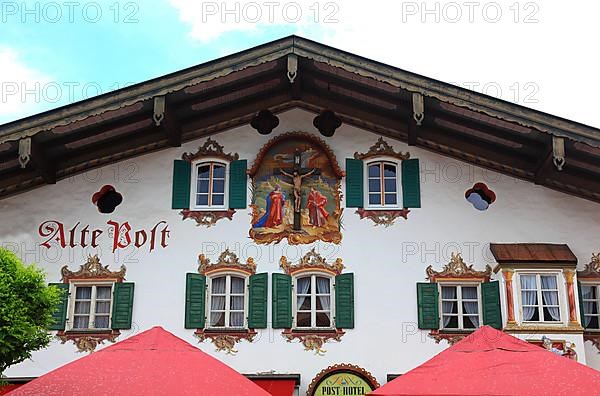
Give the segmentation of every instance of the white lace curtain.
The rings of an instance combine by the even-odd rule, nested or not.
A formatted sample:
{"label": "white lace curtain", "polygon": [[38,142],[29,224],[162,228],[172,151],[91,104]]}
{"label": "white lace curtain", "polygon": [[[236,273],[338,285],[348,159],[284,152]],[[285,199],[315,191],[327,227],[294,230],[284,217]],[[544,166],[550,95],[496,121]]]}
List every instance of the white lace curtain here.
{"label": "white lace curtain", "polygon": [[558,289],[556,276],[541,276],[542,296],[543,301],[545,308],[549,313],[551,317],[554,321],[560,321],[560,312],[558,298]]}
{"label": "white lace curtain", "polygon": [[523,320],[528,321],[532,319],[536,312],[537,308],[537,292],[536,275],[521,275],[520,278],[522,293],[523,315]]}
{"label": "white lace curtain", "polygon": [[[456,287],[442,287],[442,313],[451,313],[458,312],[456,308],[456,301],[443,301],[446,300],[457,300],[457,294]],[[453,316],[447,316],[443,315],[443,326],[446,327],[448,326]]]}
{"label": "white lace curtain", "polygon": [[330,282],[329,278],[318,277],[316,278],[317,284],[317,294],[328,294],[326,295],[320,295],[318,298],[322,309],[327,311],[326,313],[329,320],[331,320],[330,299]]}
{"label": "white lace curtain", "polygon": [[[584,307],[584,314],[596,314],[596,303],[595,286],[582,285],[582,296],[584,300],[595,300],[593,301],[583,301]],[[587,327],[591,324],[592,316],[584,315],[584,327]]]}
{"label": "white lace curtain", "polygon": [[473,301],[463,301],[463,307],[466,314],[475,316],[467,316],[467,318],[475,328],[479,327],[479,319],[477,287],[463,287],[461,290],[463,300],[475,300]]}
{"label": "white lace curtain", "polygon": [[306,294],[309,292],[311,284],[311,277],[309,276],[310,277],[299,278],[297,282],[297,292],[298,296],[297,305],[297,309],[300,309],[304,304],[307,298],[310,302],[310,296],[299,296],[302,294]]}
{"label": "white lace curtain", "polygon": [[[213,278],[211,286],[211,313],[210,318],[211,326],[224,326],[224,324],[225,296],[218,296],[215,294],[225,294],[226,290],[226,277],[221,277],[217,278]],[[220,312],[214,312],[216,311],[222,311]]]}

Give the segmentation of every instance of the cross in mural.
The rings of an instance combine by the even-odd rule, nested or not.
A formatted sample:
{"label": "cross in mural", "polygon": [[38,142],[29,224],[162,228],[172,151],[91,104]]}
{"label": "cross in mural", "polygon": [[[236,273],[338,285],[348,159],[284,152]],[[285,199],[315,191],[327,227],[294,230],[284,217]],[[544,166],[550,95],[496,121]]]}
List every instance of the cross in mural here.
{"label": "cross in mural", "polygon": [[302,180],[307,177],[313,175],[320,175],[320,170],[316,168],[301,168],[301,153],[298,149],[294,153],[294,164],[292,168],[288,168],[291,173],[286,172],[283,168],[279,169],[280,173],[292,179],[294,199],[294,221],[293,228],[296,232],[301,230],[301,204],[302,194],[301,190],[302,184]]}

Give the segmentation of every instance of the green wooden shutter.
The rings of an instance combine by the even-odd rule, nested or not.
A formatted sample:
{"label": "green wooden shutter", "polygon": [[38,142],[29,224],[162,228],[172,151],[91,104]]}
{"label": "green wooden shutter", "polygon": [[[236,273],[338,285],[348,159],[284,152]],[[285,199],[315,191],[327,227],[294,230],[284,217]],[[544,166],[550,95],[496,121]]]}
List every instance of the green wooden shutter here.
{"label": "green wooden shutter", "polygon": [[229,193],[229,208],[234,209],[245,209],[247,206],[247,160],[237,160],[230,163]]}
{"label": "green wooden shutter", "polygon": [[254,329],[262,329],[267,328],[267,304],[268,282],[268,273],[261,273],[250,276],[249,283],[249,306],[248,327]]}
{"label": "green wooden shutter", "polygon": [[187,161],[183,160],[174,160],[172,187],[172,209],[189,209],[190,203],[191,164]]}
{"label": "green wooden shutter", "polygon": [[134,294],[134,283],[129,282],[125,283],[114,283],[112,319],[112,329],[130,329],[132,321],[132,313]]}
{"label": "green wooden shutter", "polygon": [[188,273],[186,276],[186,294],[185,317],[185,329],[195,329],[204,328],[206,315],[205,311],[206,291],[206,277],[203,275],[195,273]]}
{"label": "green wooden shutter", "polygon": [[502,323],[499,282],[497,280],[492,282],[486,282],[481,284],[483,312],[483,324],[498,329],[502,329]]}
{"label": "green wooden shutter", "polygon": [[273,273],[272,276],[272,327],[275,329],[286,329],[292,327],[292,281],[291,276],[285,274]]}
{"label": "green wooden shutter", "polygon": [[346,274],[342,274],[335,277],[335,324],[336,328],[349,329],[354,328],[354,273],[348,273]]}
{"label": "green wooden shutter", "polygon": [[348,158],[346,160],[346,207],[351,207],[362,208],[363,206],[364,193],[363,172],[363,162],[360,160]]}
{"label": "green wooden shutter", "polygon": [[435,283],[417,283],[418,321],[418,327],[421,329],[439,329],[438,295],[438,285]]}
{"label": "green wooden shutter", "polygon": [[581,324],[584,328],[585,326],[585,321],[584,308],[583,299],[582,286],[580,282],[579,281],[577,282],[578,292],[579,305],[580,317]]}
{"label": "green wooden shutter", "polygon": [[410,159],[408,160],[403,160],[401,164],[403,196],[403,206],[406,208],[421,208],[420,189],[420,182],[419,159]]}
{"label": "green wooden shutter", "polygon": [[56,306],[52,316],[53,322],[50,326],[49,330],[65,330],[67,314],[67,310],[69,293],[69,283],[50,283],[49,286],[53,286],[59,289],[60,294],[61,292],[60,298]]}

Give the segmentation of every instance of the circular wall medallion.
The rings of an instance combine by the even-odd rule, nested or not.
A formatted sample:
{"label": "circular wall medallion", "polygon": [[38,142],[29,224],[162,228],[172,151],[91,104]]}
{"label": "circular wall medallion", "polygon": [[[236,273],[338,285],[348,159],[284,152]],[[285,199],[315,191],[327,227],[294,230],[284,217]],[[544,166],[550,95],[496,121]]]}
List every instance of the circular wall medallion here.
{"label": "circular wall medallion", "polygon": [[307,391],[307,396],[328,396],[361,395],[365,395],[379,387],[377,380],[367,371],[359,366],[348,364],[339,364],[328,367],[320,372],[312,381]]}

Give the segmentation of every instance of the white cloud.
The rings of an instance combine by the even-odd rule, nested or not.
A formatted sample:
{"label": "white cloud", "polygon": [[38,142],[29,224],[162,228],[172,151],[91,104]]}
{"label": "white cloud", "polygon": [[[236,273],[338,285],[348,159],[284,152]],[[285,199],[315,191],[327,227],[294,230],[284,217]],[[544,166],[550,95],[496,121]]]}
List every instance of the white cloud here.
{"label": "white cloud", "polygon": [[[333,2],[297,1],[276,2],[273,23],[269,21],[267,2],[257,1],[198,2],[193,0],[169,0],[179,10],[181,20],[191,25],[190,36],[202,42],[214,42],[225,33],[234,32],[247,33],[259,30],[293,26],[296,33],[344,50],[446,82],[453,82],[464,87],[471,85],[474,90],[577,121],[600,127],[600,113],[596,109],[596,92],[600,92],[600,79],[596,78],[600,64],[593,42],[597,35],[595,18],[600,12],[600,3],[575,0],[568,3],[503,0],[471,2],[453,1],[401,1],[385,0],[366,2],[337,1]],[[257,23],[245,18],[256,4],[262,11],[262,17]],[[302,9],[302,20],[289,24],[292,9]],[[332,15],[339,22],[325,23],[324,18]],[[232,14],[225,14],[224,9],[235,10]],[[288,16],[283,10],[287,3]]]}
{"label": "white cloud", "polygon": [[38,112],[45,107],[44,94],[44,89],[52,79],[41,72],[26,65],[19,57],[16,50],[6,47],[0,47],[0,124],[30,115]]}

